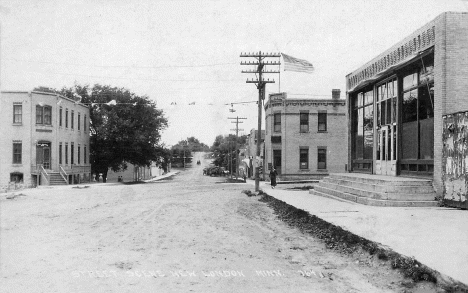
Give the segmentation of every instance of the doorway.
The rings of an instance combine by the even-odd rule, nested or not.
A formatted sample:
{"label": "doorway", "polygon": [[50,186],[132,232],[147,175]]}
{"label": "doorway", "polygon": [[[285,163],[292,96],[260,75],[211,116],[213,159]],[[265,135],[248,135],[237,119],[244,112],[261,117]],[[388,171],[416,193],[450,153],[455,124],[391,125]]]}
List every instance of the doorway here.
{"label": "doorway", "polygon": [[273,150],[273,166],[276,170],[279,176],[281,173],[281,160],[282,162],[281,150]]}
{"label": "doorway", "polygon": [[36,164],[39,165],[43,164],[44,169],[50,169],[51,167],[51,151],[50,142],[38,142],[36,146]]}
{"label": "doorway", "polygon": [[383,125],[378,131],[378,138],[377,142],[378,146],[377,150],[376,169],[376,174],[381,175],[385,175],[396,176],[396,144],[397,138],[396,131],[396,127],[395,123],[390,125]]}

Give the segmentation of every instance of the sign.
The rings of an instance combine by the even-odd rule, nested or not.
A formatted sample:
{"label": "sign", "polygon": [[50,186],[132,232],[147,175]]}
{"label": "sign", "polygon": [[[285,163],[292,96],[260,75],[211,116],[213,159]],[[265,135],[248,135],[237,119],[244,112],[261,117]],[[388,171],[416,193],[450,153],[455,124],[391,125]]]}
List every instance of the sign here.
{"label": "sign", "polygon": [[277,93],[271,94],[269,95],[270,101],[280,101],[286,98],[286,93],[282,92],[284,93]]}
{"label": "sign", "polygon": [[268,163],[268,170],[272,170],[272,163]]}

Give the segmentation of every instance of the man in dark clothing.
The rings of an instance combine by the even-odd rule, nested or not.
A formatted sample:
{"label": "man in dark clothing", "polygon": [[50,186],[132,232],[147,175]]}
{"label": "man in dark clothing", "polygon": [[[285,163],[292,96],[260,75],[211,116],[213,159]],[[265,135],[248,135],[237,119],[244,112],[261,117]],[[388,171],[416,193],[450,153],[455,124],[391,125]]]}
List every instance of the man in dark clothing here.
{"label": "man in dark clothing", "polygon": [[274,189],[277,184],[276,182],[276,178],[278,174],[275,168],[272,168],[269,175],[271,183],[272,188]]}

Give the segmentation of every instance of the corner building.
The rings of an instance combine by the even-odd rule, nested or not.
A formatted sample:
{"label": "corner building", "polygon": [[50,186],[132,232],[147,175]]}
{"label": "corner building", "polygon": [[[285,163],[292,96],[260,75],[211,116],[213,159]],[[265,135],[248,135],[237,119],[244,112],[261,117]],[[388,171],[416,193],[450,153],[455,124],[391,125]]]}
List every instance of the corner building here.
{"label": "corner building", "polygon": [[[447,12],[440,15],[389,49],[346,76],[348,114],[348,146],[349,150],[348,163],[350,172],[374,174],[388,176],[414,177],[430,179],[437,195],[450,202],[454,199],[454,193],[460,192],[466,196],[468,184],[468,153],[466,149],[468,132],[461,124],[468,126],[468,96],[466,92],[468,85],[468,13]],[[465,143],[460,143],[458,148],[453,146],[454,134],[459,142],[465,139]],[[459,197],[456,201],[466,202],[466,198]],[[453,180],[459,180],[458,185],[454,187]],[[446,142],[452,137],[452,145]]]}
{"label": "corner building", "polygon": [[27,187],[42,185],[72,184],[90,180],[91,166],[89,160],[90,145],[89,124],[89,108],[78,102],[53,93],[35,92],[5,91],[1,93],[0,108],[0,120],[2,128],[2,137],[0,141],[0,149],[3,154],[0,158],[0,186],[5,186],[12,182],[22,183]]}
{"label": "corner building", "polygon": [[270,94],[265,109],[266,134],[265,139],[265,163],[267,167],[266,174],[268,174],[270,168],[274,167],[277,171],[281,180],[309,179],[319,179],[333,172],[345,172],[347,158],[346,101],[340,98],[340,90],[332,90],[332,99],[293,99],[287,98],[287,93]]}

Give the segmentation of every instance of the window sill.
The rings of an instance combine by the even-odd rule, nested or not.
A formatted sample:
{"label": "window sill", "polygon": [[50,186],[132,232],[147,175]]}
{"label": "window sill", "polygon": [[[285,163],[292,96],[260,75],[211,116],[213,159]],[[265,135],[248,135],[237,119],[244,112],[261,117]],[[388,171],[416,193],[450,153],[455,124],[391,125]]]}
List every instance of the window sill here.
{"label": "window sill", "polygon": [[299,172],[310,172],[310,169],[299,169]]}
{"label": "window sill", "polygon": [[24,124],[20,123],[12,123],[13,126],[21,126]]}
{"label": "window sill", "polygon": [[52,129],[53,125],[51,124],[37,124],[38,123],[35,124],[37,128],[38,126],[41,127],[51,127]]}
{"label": "window sill", "polygon": [[317,133],[328,133],[328,131],[317,131]]}
{"label": "window sill", "polygon": [[15,167],[23,167],[22,163],[14,163],[10,166]]}
{"label": "window sill", "polygon": [[317,169],[317,172],[328,172],[328,170],[326,169]]}

